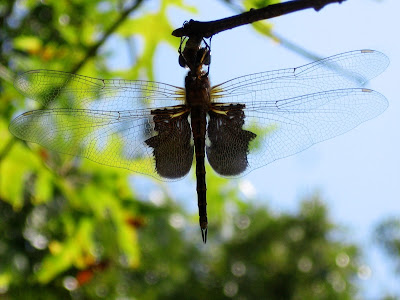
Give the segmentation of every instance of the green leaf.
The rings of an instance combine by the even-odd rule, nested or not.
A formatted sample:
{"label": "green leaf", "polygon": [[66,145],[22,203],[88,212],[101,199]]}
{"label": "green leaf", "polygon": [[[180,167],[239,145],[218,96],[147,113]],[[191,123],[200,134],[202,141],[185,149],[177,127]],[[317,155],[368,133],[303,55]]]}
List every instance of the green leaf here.
{"label": "green leaf", "polygon": [[18,36],[20,37],[16,37],[13,41],[13,44],[15,48],[16,49],[29,52],[30,53],[35,53],[39,52],[42,48],[42,42],[39,37],[33,36]]}
{"label": "green leaf", "polygon": [[74,266],[78,268],[85,268],[94,261],[90,258],[94,252],[93,236],[94,228],[94,224],[90,218],[82,218],[77,225],[74,234],[71,236],[63,243],[54,242],[50,244],[50,249],[53,252],[45,257],[41,266],[35,276],[40,283],[45,284],[54,279],[59,274]]}

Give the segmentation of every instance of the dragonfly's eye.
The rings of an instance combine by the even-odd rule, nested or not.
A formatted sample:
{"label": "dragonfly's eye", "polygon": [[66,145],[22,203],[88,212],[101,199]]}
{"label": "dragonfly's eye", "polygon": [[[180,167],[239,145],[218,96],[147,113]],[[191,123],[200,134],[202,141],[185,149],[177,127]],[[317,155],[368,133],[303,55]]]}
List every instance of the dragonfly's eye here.
{"label": "dragonfly's eye", "polygon": [[179,64],[182,68],[186,68],[187,66],[186,61],[182,54],[180,54],[179,57]]}

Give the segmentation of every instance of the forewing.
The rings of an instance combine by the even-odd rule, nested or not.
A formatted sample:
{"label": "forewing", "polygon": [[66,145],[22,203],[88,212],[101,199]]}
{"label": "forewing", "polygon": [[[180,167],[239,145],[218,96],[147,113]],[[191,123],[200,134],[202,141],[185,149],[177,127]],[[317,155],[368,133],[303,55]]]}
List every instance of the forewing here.
{"label": "forewing", "polygon": [[92,109],[109,111],[128,110],[146,108],[155,108],[182,104],[184,100],[184,89],[163,83],[149,81],[133,80],[112,80],[100,79],[64,72],[48,70],[34,70],[18,75],[14,82],[16,89],[28,98],[33,99],[40,103],[42,108],[53,108]]}
{"label": "forewing", "polygon": [[387,67],[389,63],[389,59],[383,53],[372,50],[357,50],[336,55],[295,68],[285,69],[258,73],[244,76],[233,79],[219,85],[212,87],[211,94],[213,102],[220,103],[235,103],[250,104],[254,102],[263,101],[270,103],[284,99],[330,90],[359,87],[363,86],[367,81],[375,77],[384,71]]}

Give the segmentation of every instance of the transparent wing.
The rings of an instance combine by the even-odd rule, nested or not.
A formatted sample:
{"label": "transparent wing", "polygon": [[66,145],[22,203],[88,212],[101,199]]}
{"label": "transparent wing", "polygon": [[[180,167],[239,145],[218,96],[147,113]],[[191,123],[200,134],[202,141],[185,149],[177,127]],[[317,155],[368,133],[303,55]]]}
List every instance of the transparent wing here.
{"label": "transparent wing", "polygon": [[157,177],[153,160],[151,148],[147,147],[144,141],[153,134],[153,127],[152,122],[145,111],[140,112],[134,111],[114,112],[67,109],[60,109],[38,110],[25,113],[13,120],[10,125],[10,131],[19,138],[31,142],[37,143],[51,150],[66,154],[81,156],[102,164],[127,169]]}
{"label": "transparent wing", "polygon": [[[157,135],[151,109],[179,104],[184,100],[184,90],[170,85],[155,82],[119,80],[102,80],[68,73],[44,70],[26,72],[16,78],[15,87],[23,94],[41,103],[42,109],[28,112],[21,115],[12,121],[10,125],[10,131],[16,136],[21,139],[39,144],[49,149],[62,153],[84,157],[101,164],[128,169],[133,171],[150,175],[156,178],[162,179],[157,173],[152,148],[146,144],[147,140]],[[174,133],[164,132],[164,135],[173,137]],[[180,165],[174,165],[177,169]]]}
{"label": "transparent wing", "polygon": [[248,157],[248,165],[246,169],[241,175],[279,159],[295,154],[317,143],[347,132],[362,123],[381,114],[388,107],[388,102],[384,96],[373,90],[362,88],[346,89],[321,92],[277,101],[273,103],[260,101],[246,107],[245,112],[246,117],[243,129],[258,136],[250,141]]}
{"label": "transparent wing", "polygon": [[182,104],[184,100],[184,89],[163,83],[148,81],[132,80],[110,80],[100,79],[64,72],[48,70],[34,70],[18,75],[14,82],[15,88],[23,95],[40,103],[42,107],[51,108],[58,107],[76,109],[78,108],[110,111],[127,110],[145,108],[155,108]]}
{"label": "transparent wing", "polygon": [[359,87],[363,86],[367,81],[375,77],[384,71],[387,67],[389,63],[389,59],[383,53],[372,50],[357,50],[336,55],[295,68],[285,69],[265,72],[248,75],[236,78],[216,86],[212,87],[211,93],[214,102],[221,103],[241,103],[247,106],[254,102],[263,101],[267,106],[279,100],[289,98],[330,90]]}

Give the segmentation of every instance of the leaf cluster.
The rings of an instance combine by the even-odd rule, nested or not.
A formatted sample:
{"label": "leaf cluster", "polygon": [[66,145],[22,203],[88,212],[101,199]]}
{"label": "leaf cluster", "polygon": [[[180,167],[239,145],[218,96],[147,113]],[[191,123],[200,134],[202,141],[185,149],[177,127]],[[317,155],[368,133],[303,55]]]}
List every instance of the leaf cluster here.
{"label": "leaf cluster", "polygon": [[[303,202],[298,212],[291,214],[277,214],[252,202],[246,202],[237,185],[208,172],[209,211],[214,221],[210,227],[209,243],[205,246],[201,243],[196,213],[190,213],[172,200],[162,185],[152,185],[152,192],[149,197],[142,197],[132,186],[132,175],[123,170],[104,167],[85,160],[60,155],[37,146],[17,141],[8,131],[7,127],[12,117],[23,110],[33,108],[31,103],[16,92],[12,85],[13,74],[30,69],[52,69],[77,72],[100,78],[125,77],[133,80],[144,74],[147,79],[153,79],[153,62],[157,47],[163,42],[177,49],[180,40],[171,38],[172,27],[168,11],[172,7],[194,11],[180,0],[156,2],[156,7],[145,5],[145,1],[76,1],[72,0],[40,1],[22,1],[10,1],[1,4],[0,109],[0,298],[11,299],[115,299],[125,297],[143,299],[265,298],[274,299],[352,299],[357,289],[351,282],[358,267],[359,251],[355,245],[331,237],[338,230],[329,220],[326,208],[316,196]],[[106,46],[113,42],[132,50],[139,39],[143,48],[133,54],[122,70],[109,64],[111,53]]]}

